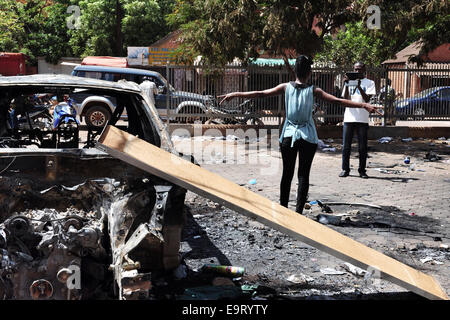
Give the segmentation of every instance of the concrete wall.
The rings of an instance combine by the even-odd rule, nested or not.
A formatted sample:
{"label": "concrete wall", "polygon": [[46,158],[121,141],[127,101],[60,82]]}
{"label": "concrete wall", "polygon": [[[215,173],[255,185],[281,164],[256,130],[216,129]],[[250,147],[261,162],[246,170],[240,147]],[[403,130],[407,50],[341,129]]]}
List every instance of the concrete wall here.
{"label": "concrete wall", "polygon": [[44,57],[38,57],[38,74],[63,74],[70,75],[73,69],[76,65],[81,64],[82,59],[78,58],[65,57],[61,58],[57,65],[46,62]]}

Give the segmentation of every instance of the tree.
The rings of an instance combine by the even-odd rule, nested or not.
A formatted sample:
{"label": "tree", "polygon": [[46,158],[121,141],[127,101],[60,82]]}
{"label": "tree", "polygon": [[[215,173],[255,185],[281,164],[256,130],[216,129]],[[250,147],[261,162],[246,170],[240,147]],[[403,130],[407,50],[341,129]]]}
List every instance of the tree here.
{"label": "tree", "polygon": [[[449,2],[440,0],[413,1],[409,0],[374,0],[332,1],[320,0],[314,1],[296,0],[177,0],[174,11],[168,18],[169,24],[181,30],[181,45],[176,54],[177,61],[193,61],[198,55],[202,56],[205,64],[216,65],[223,65],[238,58],[246,62],[251,58],[257,58],[261,50],[272,55],[282,56],[288,66],[287,59],[299,54],[314,55],[320,51],[319,58],[327,57],[342,64],[347,64],[359,57],[375,65],[388,58],[412,42],[420,39],[423,43],[422,52],[428,51],[440,44],[448,41]],[[381,29],[369,29],[366,24],[369,15],[367,10],[370,5],[377,5],[381,12]],[[338,32],[335,39],[331,35],[343,25],[347,26],[347,31]],[[327,50],[332,50],[337,56],[330,54]],[[346,55],[353,58],[345,60]],[[312,28],[316,22],[317,29]]]}
{"label": "tree", "polygon": [[[287,60],[299,53],[313,55],[320,50],[325,34],[344,23],[355,18],[349,6],[352,1],[333,1],[319,0],[315,1],[269,0],[177,0],[174,12],[168,18],[169,24],[182,30],[181,45],[177,56],[178,60],[193,60],[198,55],[202,56],[205,64],[225,64],[232,61],[236,57],[246,62],[251,58],[256,58],[261,50],[272,55],[278,55],[283,57],[287,66],[289,65]],[[316,22],[318,29],[312,29]]]}
{"label": "tree", "polygon": [[[120,56],[126,55],[126,46],[148,46],[172,30],[166,26],[165,15],[171,12],[175,0],[54,0],[50,2],[45,0],[28,0],[24,3],[14,0],[0,0],[0,51],[22,52],[30,56],[30,64],[36,64],[36,57],[44,56],[48,62],[56,63],[63,56],[111,55]],[[71,5],[80,7],[80,25],[68,23],[74,14],[68,9]]]}
{"label": "tree", "polygon": [[43,0],[30,0],[24,3],[13,0],[0,0],[0,27],[1,31],[0,40],[0,50],[4,51],[19,52],[25,53],[29,58],[27,62],[33,65],[37,62],[36,57],[41,56],[45,56],[47,61],[55,63],[63,56],[72,56],[72,51],[67,44],[70,38],[67,32],[66,19],[66,10],[69,0],[60,0],[56,1],[50,6]]}
{"label": "tree", "polygon": [[44,10],[46,18],[43,24],[43,28],[45,34],[42,40],[42,44],[41,55],[45,57],[47,62],[50,62],[55,64],[59,61],[61,57],[70,57],[74,55],[72,48],[69,44],[71,37],[69,25],[67,21],[71,14],[66,11],[70,5],[76,5],[79,1],[71,0],[54,0],[52,5],[46,6]]}
{"label": "tree", "polygon": [[410,61],[422,62],[421,56],[431,51],[440,45],[447,42],[450,37],[448,25],[450,21],[450,5],[448,1],[436,0],[415,1],[405,0],[363,0],[355,2],[354,10],[362,17],[367,13],[367,8],[371,5],[375,5],[379,6],[381,13],[381,29],[377,30],[365,30],[365,35],[371,37],[372,41],[376,40],[382,48],[379,52],[380,60],[382,60],[394,57],[397,52],[415,41],[419,41],[422,46],[418,55],[410,58]]}
{"label": "tree", "polygon": [[76,55],[80,56],[97,55],[107,55],[122,56],[126,55],[126,46],[148,46],[172,30],[166,26],[165,15],[171,11],[175,0],[80,0],[79,4],[81,9],[81,28],[77,30],[73,30],[70,42],[74,49]]}
{"label": "tree", "polygon": [[325,36],[322,50],[316,55],[315,60],[323,62],[332,62],[339,66],[347,66],[351,65],[356,61],[362,61],[369,66],[378,66],[386,59],[390,56],[390,52],[387,55],[381,39],[374,34],[370,34],[365,22],[366,21],[358,21],[360,22],[346,23],[345,28],[332,35]]}
{"label": "tree", "polygon": [[157,1],[153,0],[129,0],[124,2],[124,10],[125,14],[122,23],[122,30],[124,34],[124,46],[148,46],[162,37],[171,31],[168,27],[165,20],[165,16],[172,11],[174,1],[164,0]]}
{"label": "tree", "polygon": [[0,24],[7,28],[0,45],[4,46],[3,50],[15,52],[21,52],[29,56],[29,64],[36,64],[36,57],[40,55],[42,51],[42,42],[45,37],[45,32],[43,28],[45,17],[44,9],[45,7],[45,0],[30,0],[25,3],[18,2],[13,0],[5,0],[1,2],[2,15],[5,19]]}
{"label": "tree", "polygon": [[0,0],[0,51],[15,52],[20,50],[18,41],[16,39],[16,35],[22,32],[23,28],[23,24],[22,24],[14,10],[16,5],[16,2],[12,0]]}

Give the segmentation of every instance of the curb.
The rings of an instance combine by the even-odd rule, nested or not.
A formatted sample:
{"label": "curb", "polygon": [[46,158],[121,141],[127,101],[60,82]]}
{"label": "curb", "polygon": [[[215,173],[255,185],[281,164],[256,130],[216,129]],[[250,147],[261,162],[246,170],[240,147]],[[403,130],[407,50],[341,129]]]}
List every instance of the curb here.
{"label": "curb", "polygon": [[[256,137],[270,135],[274,130],[277,135],[280,131],[278,125],[268,125],[264,126],[248,125],[212,125],[190,124],[169,124],[168,128],[170,134],[193,136],[207,135],[208,136],[220,136],[235,135],[239,137],[244,136]],[[441,137],[450,138],[450,127],[408,127],[404,126],[400,127],[388,126],[384,127],[378,126],[369,126],[368,139],[372,140],[387,136],[405,138],[428,138],[435,139]],[[342,138],[343,126],[318,126],[317,131],[320,139],[331,138],[337,139]]]}

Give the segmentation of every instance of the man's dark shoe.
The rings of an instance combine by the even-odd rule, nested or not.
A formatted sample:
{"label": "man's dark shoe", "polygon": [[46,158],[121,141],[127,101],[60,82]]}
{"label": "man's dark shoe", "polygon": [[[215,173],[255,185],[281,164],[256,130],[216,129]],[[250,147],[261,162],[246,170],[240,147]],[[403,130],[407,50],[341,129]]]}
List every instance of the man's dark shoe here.
{"label": "man's dark shoe", "polygon": [[339,175],[339,177],[345,177],[349,176],[349,171],[347,171],[343,170]]}
{"label": "man's dark shoe", "polygon": [[369,178],[367,174],[365,173],[367,172],[360,172],[359,174],[361,178],[368,179]]}

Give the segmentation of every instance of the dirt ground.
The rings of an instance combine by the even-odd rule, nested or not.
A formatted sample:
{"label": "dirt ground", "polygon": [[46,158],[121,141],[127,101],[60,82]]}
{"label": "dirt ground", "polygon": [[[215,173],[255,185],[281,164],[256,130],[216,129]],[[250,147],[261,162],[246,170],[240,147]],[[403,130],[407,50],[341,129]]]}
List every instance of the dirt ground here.
{"label": "dirt ground", "polygon": [[[369,141],[368,179],[361,179],[357,174],[357,146],[354,142],[351,160],[352,171],[348,178],[339,178],[342,140],[323,139],[324,145],[317,151],[312,168],[308,201],[312,204],[303,212],[309,219],[318,220],[341,233],[436,278],[449,295],[450,289],[448,275],[450,264],[449,240],[450,202],[450,138],[404,140],[394,137],[391,142]],[[366,269],[359,275],[350,271],[344,262],[234,211],[188,191],[186,199],[186,221],[181,242],[182,265],[175,273],[179,280],[165,280],[155,284],[155,298],[184,299],[232,299],[245,297],[255,300],[346,300],[387,299],[418,300],[423,298],[387,281],[378,279],[376,272],[369,277]],[[281,161],[276,138],[264,137],[249,139],[235,136],[221,137],[181,137],[174,135],[173,140],[177,150],[193,154],[201,166],[278,203]],[[204,264],[216,264],[246,268],[244,275],[223,275],[203,269]],[[297,181],[295,176],[291,188],[290,208],[295,209]],[[317,200],[328,205],[332,212],[327,212],[317,204]],[[408,156],[411,163],[405,164],[404,160]]]}

